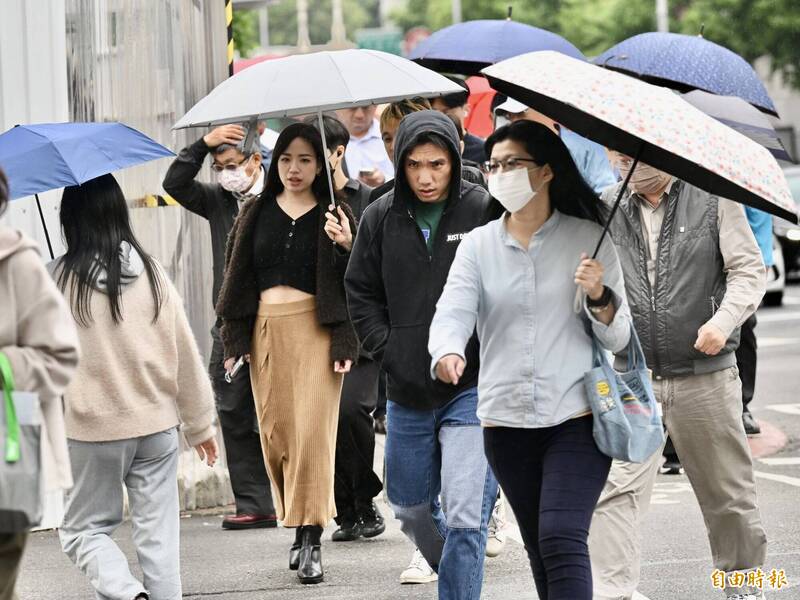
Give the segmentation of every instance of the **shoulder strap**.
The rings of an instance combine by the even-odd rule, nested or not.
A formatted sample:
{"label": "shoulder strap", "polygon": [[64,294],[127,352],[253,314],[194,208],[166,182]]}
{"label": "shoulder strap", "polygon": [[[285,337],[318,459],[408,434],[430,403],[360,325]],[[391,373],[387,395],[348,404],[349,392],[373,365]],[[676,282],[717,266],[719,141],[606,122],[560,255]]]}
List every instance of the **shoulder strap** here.
{"label": "shoulder strap", "polygon": [[12,395],[15,388],[14,380],[10,362],[4,353],[0,353],[0,383],[2,383],[5,408],[5,416],[7,431],[5,443],[5,461],[9,463],[17,462],[20,457],[20,431]]}

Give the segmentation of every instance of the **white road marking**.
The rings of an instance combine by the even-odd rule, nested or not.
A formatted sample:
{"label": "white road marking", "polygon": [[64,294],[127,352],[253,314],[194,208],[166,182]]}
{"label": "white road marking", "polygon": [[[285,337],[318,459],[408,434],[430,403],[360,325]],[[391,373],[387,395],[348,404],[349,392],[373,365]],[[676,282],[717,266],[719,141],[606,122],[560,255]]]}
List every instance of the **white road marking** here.
{"label": "white road marking", "polygon": [[777,311],[775,312],[759,313],[757,316],[757,320],[759,324],[794,320],[800,320],[800,312],[796,311]]}
{"label": "white road marking", "polygon": [[766,409],[767,408],[774,411],[792,415],[796,415],[800,416],[800,403],[786,403],[784,404],[775,404],[767,405]]}
{"label": "white road marking", "polygon": [[790,338],[774,337],[758,337],[758,344],[759,348],[774,347],[796,345],[800,345],[800,338],[794,337]]}
{"label": "white road marking", "polygon": [[800,478],[764,472],[754,471],[754,475],[761,478],[783,483],[796,487],[800,487]]}
{"label": "white road marking", "polygon": [[770,466],[787,466],[800,465],[800,457],[776,457],[772,458],[762,458],[757,460],[763,463]]}

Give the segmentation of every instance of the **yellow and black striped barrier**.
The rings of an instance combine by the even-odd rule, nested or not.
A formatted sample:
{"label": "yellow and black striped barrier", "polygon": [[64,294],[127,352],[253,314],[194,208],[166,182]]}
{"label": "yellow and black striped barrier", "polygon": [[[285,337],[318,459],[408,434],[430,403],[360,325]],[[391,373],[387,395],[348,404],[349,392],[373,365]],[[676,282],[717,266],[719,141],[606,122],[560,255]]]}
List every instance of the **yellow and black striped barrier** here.
{"label": "yellow and black striped barrier", "polygon": [[234,50],[233,27],[232,20],[233,22],[233,11],[232,0],[224,0],[225,4],[225,15],[227,30],[227,56],[229,77],[234,74]]}

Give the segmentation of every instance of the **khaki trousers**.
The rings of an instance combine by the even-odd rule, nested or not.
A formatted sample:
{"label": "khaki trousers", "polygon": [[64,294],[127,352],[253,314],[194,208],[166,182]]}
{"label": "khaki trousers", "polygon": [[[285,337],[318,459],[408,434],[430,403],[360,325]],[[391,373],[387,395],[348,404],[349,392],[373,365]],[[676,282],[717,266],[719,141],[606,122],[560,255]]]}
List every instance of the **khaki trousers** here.
{"label": "khaki trousers", "polygon": [[[766,539],[757,502],[752,460],[741,418],[741,385],[736,366],[713,373],[653,380],[656,398],[663,408],[664,422],[699,503],[705,522],[712,555],[713,568],[727,572],[745,571],[763,566],[766,555]],[[597,505],[591,527],[589,541],[594,583],[594,600],[630,600],[639,583],[641,554],[639,526],[647,510],[662,457],[659,449],[647,463],[637,464],[614,461],[604,490]],[[731,588],[730,593],[748,594],[748,588]]]}
{"label": "khaki trousers", "polygon": [[27,538],[27,532],[20,532],[22,533],[10,534],[0,533],[0,600],[17,600],[14,590]]}

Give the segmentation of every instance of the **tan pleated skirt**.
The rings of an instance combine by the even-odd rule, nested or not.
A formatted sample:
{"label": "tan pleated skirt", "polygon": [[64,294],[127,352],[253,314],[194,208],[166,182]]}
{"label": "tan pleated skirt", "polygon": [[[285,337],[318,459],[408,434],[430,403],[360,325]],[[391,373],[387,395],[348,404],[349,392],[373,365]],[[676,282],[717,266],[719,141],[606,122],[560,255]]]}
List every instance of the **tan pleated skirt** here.
{"label": "tan pleated skirt", "polygon": [[330,352],[330,331],[318,324],[314,298],[301,301],[279,304],[260,303],[252,343],[250,370],[264,459],[273,487],[277,516],[287,528],[308,525],[326,526],[336,514],[333,489],[336,439],[339,405],[343,376],[334,372]]}

